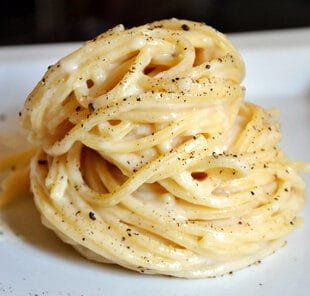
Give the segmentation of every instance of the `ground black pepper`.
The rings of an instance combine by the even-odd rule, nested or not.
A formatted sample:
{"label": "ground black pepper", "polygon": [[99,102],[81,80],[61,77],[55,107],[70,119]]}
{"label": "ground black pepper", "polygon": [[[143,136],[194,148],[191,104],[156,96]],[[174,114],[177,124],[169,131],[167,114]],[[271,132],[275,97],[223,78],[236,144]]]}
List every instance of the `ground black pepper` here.
{"label": "ground black pepper", "polygon": [[0,121],[5,121],[6,119],[6,115],[4,114],[0,114]]}
{"label": "ground black pepper", "polygon": [[95,214],[93,212],[89,212],[89,218],[92,220],[96,220]]}
{"label": "ground black pepper", "polygon": [[187,31],[191,30],[190,29],[190,27],[186,24],[184,24],[181,26],[182,30]]}
{"label": "ground black pepper", "polygon": [[95,107],[93,103],[89,103],[88,106],[88,108],[90,112],[94,112],[95,111]]}

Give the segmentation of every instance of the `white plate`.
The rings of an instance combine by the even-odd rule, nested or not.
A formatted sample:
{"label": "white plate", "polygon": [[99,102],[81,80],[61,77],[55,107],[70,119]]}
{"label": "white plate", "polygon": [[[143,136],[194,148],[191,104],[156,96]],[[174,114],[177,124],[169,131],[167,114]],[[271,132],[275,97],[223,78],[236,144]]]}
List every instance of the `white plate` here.
{"label": "white plate", "polygon": [[[196,280],[189,280],[158,276],[141,275],[115,266],[98,264],[85,260],[70,247],[61,242],[53,233],[42,226],[37,212],[31,199],[25,199],[8,207],[1,213],[2,219],[11,229],[12,233],[7,229],[1,229],[5,233],[0,236],[0,295],[168,295],[265,295],[310,295],[310,258],[309,254],[310,236],[310,210],[308,201],[302,213],[306,224],[288,237],[288,245],[266,259],[262,263],[243,270],[232,275],[214,279]],[[310,29],[301,30],[233,35],[232,39],[239,48],[245,59],[247,67],[247,77],[244,84],[247,88],[247,98],[265,107],[280,107],[283,137],[282,146],[290,157],[310,161]],[[42,75],[49,64],[78,46],[78,44],[65,44],[23,47],[9,47],[0,49],[0,113],[9,115],[5,122],[0,122],[1,132],[6,128],[9,132],[15,129],[17,114],[27,94]],[[0,140],[9,146],[13,145],[10,138]],[[308,197],[310,192],[310,179],[307,175]]]}

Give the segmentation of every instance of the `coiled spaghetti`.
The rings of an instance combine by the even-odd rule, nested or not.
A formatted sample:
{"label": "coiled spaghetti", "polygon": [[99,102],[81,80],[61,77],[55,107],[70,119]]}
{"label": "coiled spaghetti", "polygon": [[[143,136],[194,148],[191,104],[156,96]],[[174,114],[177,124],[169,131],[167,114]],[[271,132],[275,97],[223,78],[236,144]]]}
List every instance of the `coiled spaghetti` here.
{"label": "coiled spaghetti", "polygon": [[224,35],[201,23],[173,19],[156,22],[127,30],[121,25],[99,36],[49,68],[45,75],[27,99],[21,115],[23,126],[31,132],[30,141],[41,148],[31,162],[30,174],[31,188],[44,223],[88,258],[99,261],[115,263],[127,268],[147,273],[157,273],[189,278],[217,276],[242,268],[261,259],[283,245],[283,237],[301,222],[296,216],[304,201],[304,183],[298,173],[297,165],[287,159],[278,146],[280,138],[279,126],[272,114],[253,104],[243,101],[244,89],[240,84],[244,75],[244,64],[238,53]]}

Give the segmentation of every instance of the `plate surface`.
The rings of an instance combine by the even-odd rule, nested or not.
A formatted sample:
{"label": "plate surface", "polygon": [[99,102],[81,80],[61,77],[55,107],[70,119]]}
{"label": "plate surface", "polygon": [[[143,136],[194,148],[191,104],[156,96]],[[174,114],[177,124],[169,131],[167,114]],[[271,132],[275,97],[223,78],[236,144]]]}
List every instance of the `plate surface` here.
{"label": "plate surface", "polygon": [[[168,277],[140,275],[115,266],[99,264],[88,261],[80,256],[70,247],[61,242],[53,233],[42,226],[32,200],[27,198],[5,208],[0,215],[0,295],[157,295],[250,295],[310,295],[310,204],[308,200],[302,214],[305,221],[304,225],[288,237],[288,245],[264,260],[261,264],[252,266],[234,274],[215,279],[195,280],[176,279]],[[283,139],[282,146],[290,157],[310,162],[310,29],[233,35],[231,39],[240,50],[246,62],[247,74],[244,84],[247,89],[246,99],[268,108],[275,107],[280,108]],[[78,44],[53,45],[0,48],[0,146],[5,145],[7,150],[22,145],[23,134],[17,130],[17,115],[27,94],[41,77],[49,64],[53,63],[59,58],[80,45]],[[306,176],[308,199],[310,196],[310,175]],[[18,141],[12,137],[19,134]]]}

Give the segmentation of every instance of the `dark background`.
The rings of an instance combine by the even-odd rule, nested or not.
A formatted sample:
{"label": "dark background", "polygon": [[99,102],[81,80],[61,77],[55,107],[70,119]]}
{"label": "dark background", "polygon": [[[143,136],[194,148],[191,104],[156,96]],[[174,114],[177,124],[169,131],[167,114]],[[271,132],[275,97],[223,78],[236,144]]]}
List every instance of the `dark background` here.
{"label": "dark background", "polygon": [[235,32],[300,27],[310,26],[310,0],[258,0],[254,1],[248,0],[161,0],[112,0],[108,1],[84,0],[34,0],[28,1],[0,0],[0,45],[6,45],[53,42],[78,41],[89,39],[119,23],[123,24],[128,27],[159,19],[175,17],[205,22],[223,32]]}

